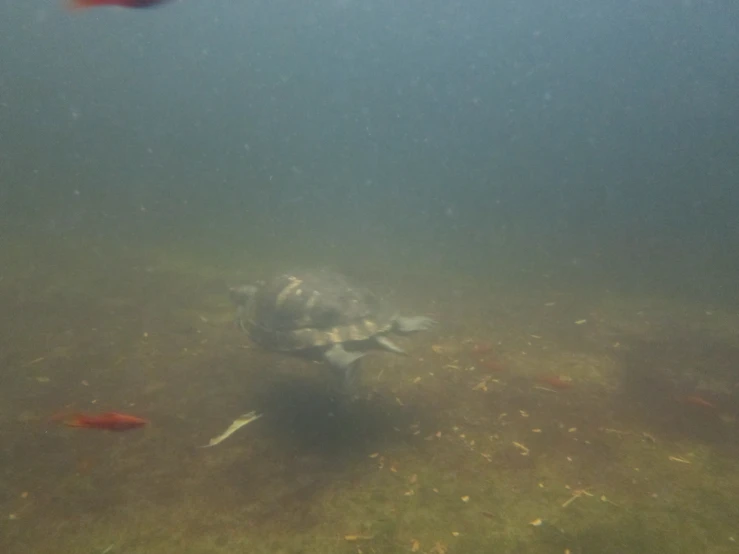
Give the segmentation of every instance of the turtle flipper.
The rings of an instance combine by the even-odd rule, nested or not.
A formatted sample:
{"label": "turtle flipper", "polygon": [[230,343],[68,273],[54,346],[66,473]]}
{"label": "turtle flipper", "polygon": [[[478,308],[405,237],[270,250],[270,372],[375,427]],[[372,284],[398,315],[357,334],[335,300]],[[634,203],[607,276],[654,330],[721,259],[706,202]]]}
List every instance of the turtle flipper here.
{"label": "turtle flipper", "polygon": [[394,322],[394,331],[401,333],[410,333],[429,330],[437,324],[437,322],[431,318],[423,316],[410,316],[408,317],[397,317]]}
{"label": "turtle flipper", "polygon": [[341,344],[337,343],[323,353],[324,359],[334,368],[345,372],[347,376],[355,370],[358,365],[358,361],[367,354],[363,352],[352,352],[345,350]]}
{"label": "turtle flipper", "polygon": [[358,382],[359,366],[359,360],[367,354],[363,352],[352,352],[345,350],[341,344],[337,343],[324,352],[323,356],[332,368],[343,374],[343,390],[348,391],[355,389]]}
{"label": "turtle flipper", "polygon": [[381,335],[376,335],[378,336],[373,337],[376,344],[382,348],[388,351],[398,354],[403,355],[407,355],[407,353],[401,348],[396,345],[386,337]]}

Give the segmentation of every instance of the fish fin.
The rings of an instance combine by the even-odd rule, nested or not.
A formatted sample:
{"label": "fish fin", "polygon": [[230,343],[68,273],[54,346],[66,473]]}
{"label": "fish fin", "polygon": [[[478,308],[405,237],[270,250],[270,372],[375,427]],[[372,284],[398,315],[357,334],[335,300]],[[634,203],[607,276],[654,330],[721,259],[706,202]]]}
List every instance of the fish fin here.
{"label": "fish fin", "polygon": [[120,412],[105,412],[101,414],[101,418],[108,418],[116,420],[126,421],[130,423],[137,423],[143,425],[149,423],[149,420],[136,416]]}
{"label": "fish fin", "polygon": [[84,415],[80,413],[68,412],[60,412],[51,416],[48,421],[51,422],[58,422],[66,426],[81,427],[85,426],[84,423]]}
{"label": "fish fin", "polygon": [[100,3],[96,0],[67,0],[67,9],[74,10],[89,8],[94,7]]}
{"label": "fish fin", "polygon": [[90,427],[86,418],[83,414],[68,414],[62,421],[63,424],[69,427]]}
{"label": "fish fin", "polygon": [[62,421],[69,418],[70,416],[69,412],[59,412],[49,417],[48,421],[51,422],[57,422]]}

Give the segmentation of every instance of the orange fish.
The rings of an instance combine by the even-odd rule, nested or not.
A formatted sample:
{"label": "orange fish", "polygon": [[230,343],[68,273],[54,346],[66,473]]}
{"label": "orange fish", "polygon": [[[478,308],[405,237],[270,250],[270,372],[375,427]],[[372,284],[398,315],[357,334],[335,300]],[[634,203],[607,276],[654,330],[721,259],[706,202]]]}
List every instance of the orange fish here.
{"label": "orange fish", "polygon": [[489,343],[482,342],[484,343],[476,343],[472,348],[472,352],[478,354],[485,354],[490,352],[493,350],[493,346]]}
{"label": "orange fish", "polygon": [[70,0],[70,7],[74,9],[107,6],[116,6],[128,8],[145,8],[152,7],[170,0]]}
{"label": "orange fish", "polygon": [[139,428],[147,424],[147,420],[131,415],[114,412],[108,412],[100,414],[73,414],[70,416],[54,416],[55,420],[62,419],[65,425],[72,427],[96,429],[115,431],[124,431]]}
{"label": "orange fish", "polygon": [[570,388],[574,385],[571,380],[565,380],[558,376],[542,376],[537,378],[537,382],[547,385],[555,389],[559,389],[561,390]]}
{"label": "orange fish", "polygon": [[484,359],[480,359],[479,363],[482,368],[491,371],[499,372],[500,371],[504,371],[505,369],[504,365],[499,362],[498,360],[494,359],[486,359],[482,358]]}
{"label": "orange fish", "polygon": [[697,395],[691,396],[686,396],[681,399],[684,403],[692,405],[705,407],[708,408],[715,408],[714,404],[709,402],[702,397]]}

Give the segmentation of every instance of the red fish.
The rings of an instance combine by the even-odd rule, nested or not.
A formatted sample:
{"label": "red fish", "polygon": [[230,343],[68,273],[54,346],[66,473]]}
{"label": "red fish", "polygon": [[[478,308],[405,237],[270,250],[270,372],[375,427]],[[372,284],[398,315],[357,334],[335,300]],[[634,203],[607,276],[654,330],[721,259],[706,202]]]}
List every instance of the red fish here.
{"label": "red fish", "polygon": [[73,9],[88,8],[106,6],[116,6],[128,8],[145,8],[154,7],[158,5],[170,1],[168,0],[70,0],[70,5]]}
{"label": "red fish", "polygon": [[496,359],[486,359],[482,358],[484,359],[480,359],[479,363],[482,368],[490,371],[499,372],[505,370],[505,366]]}
{"label": "red fish", "polygon": [[478,343],[474,344],[472,348],[472,352],[478,354],[487,354],[493,350],[493,346],[489,343],[482,342],[484,343]]}
{"label": "red fish", "polygon": [[147,420],[130,415],[114,412],[108,412],[94,415],[86,414],[74,414],[70,416],[55,417],[52,419],[63,419],[64,424],[71,427],[98,429],[114,431],[124,431],[139,428],[147,424]]}
{"label": "red fish", "polygon": [[715,405],[710,402],[706,400],[701,396],[697,395],[691,396],[686,396],[681,399],[683,403],[692,405],[697,406],[714,409]]}
{"label": "red fish", "polygon": [[547,385],[553,388],[562,390],[571,388],[573,384],[571,380],[567,378],[564,379],[559,376],[541,376],[536,379],[536,381],[542,384]]}

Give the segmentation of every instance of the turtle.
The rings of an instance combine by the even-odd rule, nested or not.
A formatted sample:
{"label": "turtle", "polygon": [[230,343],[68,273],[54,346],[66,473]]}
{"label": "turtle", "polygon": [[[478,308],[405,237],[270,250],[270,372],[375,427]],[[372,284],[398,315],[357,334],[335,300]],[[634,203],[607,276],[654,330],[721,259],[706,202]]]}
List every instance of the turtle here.
{"label": "turtle", "polygon": [[261,284],[232,287],[229,292],[237,310],[237,322],[257,344],[269,350],[297,354],[317,354],[333,368],[344,373],[349,381],[359,362],[373,346],[404,356],[406,352],[389,339],[390,334],[407,334],[428,330],[437,323],[433,319],[423,316],[400,316],[391,305],[367,288],[356,285],[341,273],[326,269],[309,269],[282,273]]}

